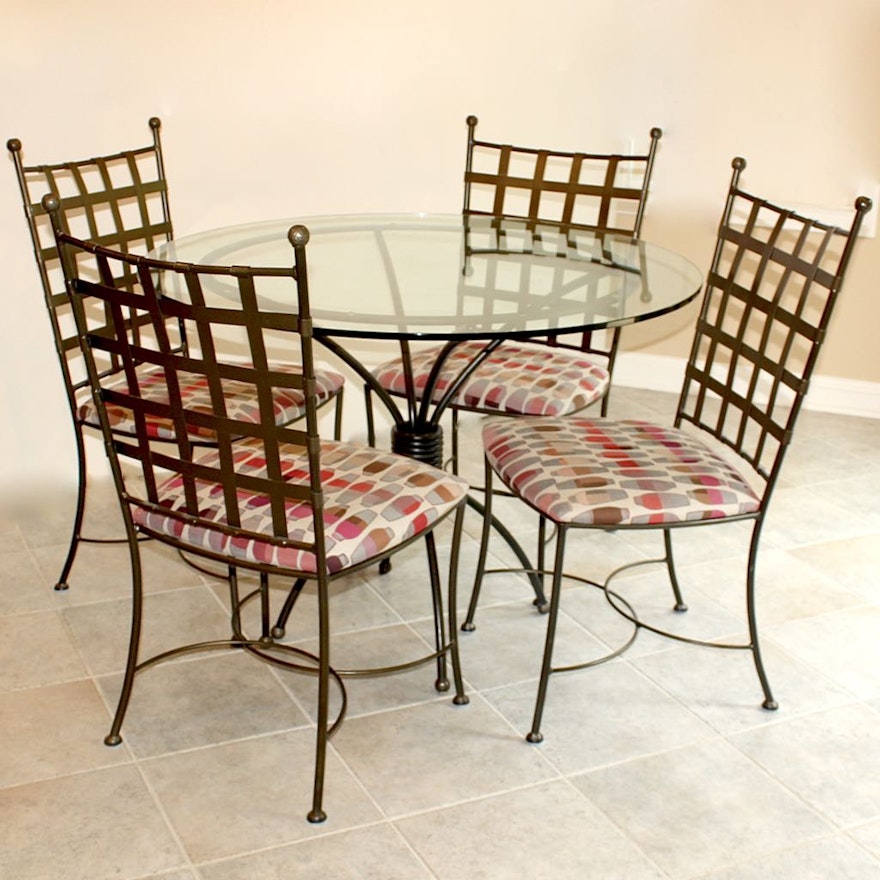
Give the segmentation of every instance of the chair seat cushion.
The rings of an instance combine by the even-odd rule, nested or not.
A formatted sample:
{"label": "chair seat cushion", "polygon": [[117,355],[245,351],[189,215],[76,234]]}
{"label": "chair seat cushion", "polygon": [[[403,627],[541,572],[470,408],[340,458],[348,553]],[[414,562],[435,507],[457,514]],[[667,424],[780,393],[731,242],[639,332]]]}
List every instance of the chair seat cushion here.
{"label": "chair seat cushion", "polygon": [[[458,391],[451,404],[456,407],[487,412],[500,412],[518,415],[562,416],[583,409],[606,394],[610,381],[609,372],[586,354],[567,349],[536,343],[507,341],[486,358]],[[444,363],[431,402],[438,402],[461,372],[485,347],[486,342],[465,342],[454,349]],[[394,359],[372,371],[380,385],[391,393],[400,396],[406,396],[405,376],[402,359]],[[414,384],[419,399],[426,388],[430,372],[442,349],[437,347],[412,354]]]}
{"label": "chair seat cushion", "polygon": [[[464,499],[468,483],[450,474],[406,457],[346,443],[326,441],[321,443],[321,480],[324,491],[324,521],[328,572],[334,573],[369,560],[425,531]],[[315,553],[296,548],[282,546],[254,537],[232,537],[217,527],[228,526],[222,488],[218,483],[196,480],[200,519],[192,524],[135,503],[131,504],[135,522],[148,531],[171,537],[195,551],[203,550],[228,558],[233,564],[238,560],[312,573],[317,569]],[[242,530],[272,538],[272,514],[265,495],[238,489]],[[260,440],[248,439],[234,443],[234,466],[237,474],[265,477],[265,463]],[[311,506],[292,499],[287,504],[288,538],[308,542],[314,541],[314,526]],[[301,447],[282,446],[284,480],[291,482],[308,483],[307,457]],[[185,510],[182,479],[176,474],[158,487],[159,504],[170,510]],[[218,450],[204,447],[196,456],[196,462],[217,466]]]}
{"label": "chair seat cushion", "polygon": [[755,513],[760,507],[759,497],[738,470],[700,439],[684,431],[635,420],[579,419],[503,419],[488,419],[483,428],[483,440],[488,463],[510,489],[554,522],[587,526],[660,525],[730,517]]}
{"label": "chair seat cushion", "polygon": [[[230,418],[243,421],[258,422],[259,413],[252,385],[227,379],[224,386],[227,411]],[[276,388],[274,392],[274,407],[277,424],[286,424],[305,416],[305,398],[299,389]],[[181,375],[181,391],[186,408],[204,412],[212,412],[210,394],[205,377],[193,374],[188,384]],[[168,395],[162,368],[142,364],[138,369],[139,382],[145,399],[168,404]],[[326,403],[341,390],[345,381],[343,375],[324,369],[317,372],[316,380],[318,404]],[[136,433],[130,410],[109,404],[108,412],[113,432],[122,435],[132,435]],[[173,426],[170,420],[148,415],[148,434],[158,440],[174,440]],[[90,398],[78,407],[78,417],[81,422],[92,427],[100,428],[97,409]],[[213,434],[206,429],[192,428],[191,437],[196,440],[209,440]],[[297,372],[299,368],[294,365],[272,365],[273,369],[285,372]],[[125,390],[128,386],[123,379],[114,387]]]}

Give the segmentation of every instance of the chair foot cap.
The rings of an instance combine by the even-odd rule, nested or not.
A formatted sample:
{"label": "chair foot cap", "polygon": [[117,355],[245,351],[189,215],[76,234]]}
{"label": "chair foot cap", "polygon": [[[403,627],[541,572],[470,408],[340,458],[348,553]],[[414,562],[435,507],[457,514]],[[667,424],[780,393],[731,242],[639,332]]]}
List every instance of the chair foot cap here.
{"label": "chair foot cap", "polygon": [[476,627],[473,622],[466,622],[461,625],[461,630],[464,632],[471,632],[475,631]]}
{"label": "chair foot cap", "polygon": [[546,599],[542,602],[540,602],[536,599],[533,604],[537,607],[537,609],[540,614],[547,614],[549,611],[550,603]]}
{"label": "chair foot cap", "polygon": [[271,635],[273,639],[281,639],[285,636],[286,632],[285,627],[276,626],[271,629]]}
{"label": "chair foot cap", "polygon": [[322,823],[327,819],[327,815],[324,811],[319,809],[320,810],[313,810],[308,813],[307,819],[310,823],[315,824]]}
{"label": "chair foot cap", "polygon": [[118,746],[122,741],[122,737],[118,734],[108,734],[104,740],[105,745],[113,747],[114,746]]}
{"label": "chair foot cap", "polygon": [[674,611],[681,613],[688,611],[688,607],[687,604],[682,602],[683,603],[677,603],[674,607]]}
{"label": "chair foot cap", "polygon": [[59,582],[54,586],[54,590],[59,591],[67,591],[69,588],[69,584],[66,582]]}
{"label": "chair foot cap", "polygon": [[442,693],[449,691],[450,687],[450,683],[448,679],[439,679],[435,681],[435,690]]}
{"label": "chair foot cap", "polygon": [[468,695],[456,695],[453,700],[453,704],[459,706],[466,705],[470,703]]}
{"label": "chair foot cap", "polygon": [[771,699],[766,699],[762,704],[762,706],[765,710],[774,711],[778,709],[778,704],[775,700]]}
{"label": "chair foot cap", "polygon": [[529,732],[526,737],[526,741],[533,744],[537,744],[543,742],[544,736],[539,732]]}
{"label": "chair foot cap", "polygon": [[379,564],[379,571],[380,575],[384,575],[391,571],[392,565],[390,559],[384,559]]}

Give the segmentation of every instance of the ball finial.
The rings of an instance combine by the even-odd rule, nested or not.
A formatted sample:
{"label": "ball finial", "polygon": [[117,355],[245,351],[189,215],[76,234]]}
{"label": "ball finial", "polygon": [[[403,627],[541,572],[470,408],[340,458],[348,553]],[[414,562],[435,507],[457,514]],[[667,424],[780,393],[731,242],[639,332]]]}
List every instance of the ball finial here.
{"label": "ball finial", "polygon": [[161,121],[158,117],[154,116],[149,119],[149,124],[150,128],[156,131],[160,129],[161,125]]}
{"label": "ball finial", "polygon": [[290,228],[288,234],[288,238],[292,245],[296,246],[304,246],[308,243],[310,236],[309,230],[303,225],[297,224]]}
{"label": "ball finial", "polygon": [[57,196],[51,193],[42,196],[41,203],[44,209],[50,214],[58,210],[60,206],[60,203]]}
{"label": "ball finial", "polygon": [[7,141],[7,147],[10,152],[20,152],[22,148],[20,140],[16,138],[12,138]]}
{"label": "ball finial", "polygon": [[741,157],[735,157],[732,162],[732,166],[736,171],[741,171],[745,168],[747,164],[745,159]]}

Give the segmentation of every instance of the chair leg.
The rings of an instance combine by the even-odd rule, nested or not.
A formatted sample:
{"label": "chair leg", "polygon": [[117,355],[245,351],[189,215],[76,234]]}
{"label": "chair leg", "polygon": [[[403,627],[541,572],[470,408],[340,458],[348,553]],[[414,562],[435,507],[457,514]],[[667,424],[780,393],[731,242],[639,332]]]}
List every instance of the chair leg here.
{"label": "chair leg", "polygon": [[287,596],[277,619],[276,623],[271,632],[272,637],[276,639],[280,639],[284,637],[286,630],[286,626],[290,615],[305,585],[306,580],[301,578],[297,580],[291,588]]}
{"label": "chair leg", "polygon": [[560,524],[557,529],[557,539],[553,573],[552,586],[540,680],[531,729],[526,738],[529,743],[539,743],[543,741],[543,735],[540,730],[549,679],[553,671],[552,660],[558,614],[561,598],[561,585],[563,572],[565,543],[568,528]]}
{"label": "chair leg", "polygon": [[462,631],[470,632],[475,629],[474,619],[480,595],[492,525],[492,487],[493,473],[487,459],[484,461],[485,474],[484,478],[485,494],[484,507],[482,515],[482,526],[480,546],[472,591],[465,620],[461,627]]}
{"label": "chair leg", "polygon": [[336,397],[335,407],[334,430],[334,441],[341,441],[342,433],[343,407],[344,393],[344,388],[341,387]]}
{"label": "chair leg", "polygon": [[749,628],[751,649],[756,669],[764,694],[763,708],[770,710],[775,710],[779,707],[772,694],[767,676],[763,664],[759,642],[755,598],[755,569],[759,537],[761,526],[761,520],[758,520],[754,527],[751,541],[747,572],[747,612]]}
{"label": "chair leg", "polygon": [[465,692],[461,669],[460,655],[457,634],[457,584],[461,538],[466,507],[462,505],[456,512],[455,516],[449,566],[448,583],[449,635],[455,693],[453,700],[454,705],[466,705],[470,701]]}
{"label": "chair leg", "polygon": [[678,612],[684,612],[688,610],[688,606],[683,600],[674,564],[671,531],[670,529],[664,529],[663,532],[665,551],[665,559],[668,573],[676,601],[674,610]]}
{"label": "chair leg", "polygon": [[128,653],[123,683],[116,710],[109,734],[103,739],[107,746],[118,746],[122,740],[120,732],[130,699],[136,672],[137,672],[143,608],[142,570],[137,536],[126,512],[126,529],[128,533],[132,584],[132,610]]}
{"label": "chair leg", "polygon": [[318,662],[318,694],[315,769],[312,808],[307,815],[307,820],[311,823],[320,823],[326,820],[327,815],[323,808],[324,779],[326,768],[326,758],[328,738],[330,661],[329,592],[326,575],[319,574],[317,581],[319,637]]}
{"label": "chair leg", "polygon": [[81,539],[81,534],[85,508],[87,485],[87,476],[86,455],[84,441],[79,425],[75,425],[77,461],[77,497],[69,547],[67,555],[57,582],[54,586],[54,590],[63,591],[69,588],[68,578],[74,562]]}
{"label": "chair leg", "polygon": [[369,385],[365,384],[363,389],[365,406],[367,433],[367,442],[369,446],[375,448],[376,443],[374,415],[372,401],[372,393]]}
{"label": "chair leg", "polygon": [[435,689],[439,692],[445,692],[449,690],[450,685],[448,677],[445,648],[446,644],[445,620],[439,570],[434,534],[432,530],[425,537],[432,597],[435,649],[438,653],[437,660],[437,678],[435,682]]}

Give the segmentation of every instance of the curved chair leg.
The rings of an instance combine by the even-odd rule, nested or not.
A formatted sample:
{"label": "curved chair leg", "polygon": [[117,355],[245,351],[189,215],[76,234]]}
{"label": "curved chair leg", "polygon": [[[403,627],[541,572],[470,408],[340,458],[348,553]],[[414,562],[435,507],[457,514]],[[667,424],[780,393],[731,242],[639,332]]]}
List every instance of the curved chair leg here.
{"label": "curved chair leg", "polygon": [[779,707],[772,694],[769,683],[763,664],[759,642],[755,598],[755,569],[759,536],[761,528],[761,520],[757,520],[754,527],[750,547],[747,571],[747,611],[751,650],[756,669],[764,694],[763,708],[770,710],[775,710]]}
{"label": "curved chair leg", "polygon": [[561,585],[564,568],[564,555],[567,527],[560,524],[557,528],[557,539],[550,602],[540,680],[531,729],[526,738],[529,743],[539,743],[543,741],[543,735],[540,730],[549,679],[553,671],[552,660],[558,614],[561,598]]}
{"label": "curved chair leg", "polygon": [[474,619],[480,595],[492,525],[492,487],[493,473],[487,459],[484,461],[485,472],[484,481],[485,491],[484,508],[482,514],[482,525],[480,546],[473,585],[465,620],[461,627],[462,631],[470,632],[475,629]]}
{"label": "curved chair leg", "polygon": [[58,579],[54,587],[55,590],[62,591],[69,589],[68,578],[74,562],[81,539],[81,533],[84,517],[87,486],[87,471],[85,447],[81,430],[75,427],[77,462],[77,497],[69,548]]}
{"label": "curved chair leg", "polygon": [[142,570],[137,537],[126,513],[126,528],[129,535],[129,548],[131,564],[132,592],[132,609],[130,635],[128,653],[123,683],[111,729],[104,741],[107,746],[118,746],[122,740],[120,732],[130,699],[135,675],[137,671],[143,607],[142,578]]}
{"label": "curved chair leg", "polygon": [[435,689],[439,692],[445,692],[449,690],[450,684],[448,679],[445,647],[447,643],[446,637],[442,593],[434,533],[431,531],[425,536],[433,607],[435,649],[438,653],[437,660],[437,678],[435,682]]}
{"label": "curved chair leg", "polygon": [[284,637],[288,620],[291,613],[305,585],[306,580],[302,578],[296,581],[289,591],[278,617],[275,625],[272,629],[271,634],[273,638],[279,639]]}
{"label": "curved chair leg", "polygon": [[664,529],[663,532],[665,551],[665,559],[669,576],[676,602],[674,610],[678,612],[684,612],[688,610],[688,606],[683,600],[675,569],[672,546],[671,529]]}

